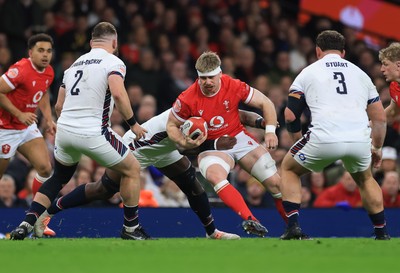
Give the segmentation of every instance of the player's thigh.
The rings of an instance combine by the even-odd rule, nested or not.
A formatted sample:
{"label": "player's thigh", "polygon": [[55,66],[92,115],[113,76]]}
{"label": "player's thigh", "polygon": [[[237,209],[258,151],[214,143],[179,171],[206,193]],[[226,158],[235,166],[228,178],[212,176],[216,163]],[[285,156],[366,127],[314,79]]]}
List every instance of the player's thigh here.
{"label": "player's thigh", "polygon": [[368,141],[364,143],[346,143],[341,145],[347,145],[346,154],[341,159],[346,170],[351,173],[362,173],[366,170],[370,168],[371,160],[371,145]]}
{"label": "player's thigh", "polygon": [[80,159],[82,155],[82,147],[86,147],[87,143],[90,143],[90,138],[70,133],[58,127],[55,139],[55,143],[54,156],[56,160],[64,165],[69,166],[76,164]]}
{"label": "player's thigh", "polygon": [[123,155],[122,160],[121,160],[117,163],[113,165],[108,167],[110,169],[121,174],[121,175],[126,176],[132,177],[136,179],[139,179],[140,175],[140,165],[138,161],[133,155],[133,154],[128,151],[124,157]]}
{"label": "player's thigh", "polygon": [[191,163],[189,159],[185,156],[182,156],[179,160],[167,165],[163,167],[157,167],[162,173],[168,177],[174,177],[180,174],[186,172],[184,171],[188,170],[191,165]]}
{"label": "player's thigh", "polygon": [[41,137],[37,137],[21,145],[18,149],[19,152],[26,157],[31,164],[32,164],[33,168],[40,172],[40,170],[45,171],[51,171],[51,166],[49,154],[45,140]]}
{"label": "player's thigh", "polygon": [[331,143],[325,144],[309,142],[302,142],[302,138],[299,141],[294,144],[290,150],[290,154],[297,163],[303,167],[311,171],[318,172],[322,171],[325,167],[337,160],[341,159],[345,151],[345,147],[337,143]]}
{"label": "player's thigh", "polygon": [[133,155],[128,147],[119,135],[114,132],[110,130],[108,135],[103,135],[91,138],[90,142],[85,146],[81,146],[82,152],[94,160],[99,164],[106,167],[118,172],[123,175],[128,176],[138,176],[140,171],[140,166],[138,161]]}
{"label": "player's thigh", "polygon": [[6,170],[8,166],[10,159],[11,158],[0,158],[0,179]]}

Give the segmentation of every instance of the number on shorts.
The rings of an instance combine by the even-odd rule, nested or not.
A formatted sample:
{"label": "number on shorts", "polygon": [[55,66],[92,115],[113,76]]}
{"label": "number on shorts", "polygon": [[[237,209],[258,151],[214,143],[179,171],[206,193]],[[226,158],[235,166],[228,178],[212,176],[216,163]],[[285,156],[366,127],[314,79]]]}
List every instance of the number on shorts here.
{"label": "number on shorts", "polygon": [[77,79],[72,87],[71,91],[71,95],[79,95],[80,89],[77,87],[76,87],[81,78],[82,78],[83,72],[82,70],[77,70],[75,75],[75,79],[76,77]]}
{"label": "number on shorts", "polygon": [[342,72],[333,72],[334,76],[332,77],[336,80],[338,80],[338,83],[341,84],[341,88],[340,86],[336,88],[337,93],[340,94],[347,94],[347,87],[345,82],[345,78]]}

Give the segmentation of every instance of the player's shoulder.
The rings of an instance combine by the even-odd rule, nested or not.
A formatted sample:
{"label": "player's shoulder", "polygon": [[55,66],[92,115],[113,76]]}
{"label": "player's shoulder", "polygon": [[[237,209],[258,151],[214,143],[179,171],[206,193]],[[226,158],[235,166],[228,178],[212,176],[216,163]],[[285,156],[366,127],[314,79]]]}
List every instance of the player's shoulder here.
{"label": "player's shoulder", "polygon": [[400,92],[400,84],[396,81],[392,81],[390,84],[390,90],[394,90],[395,91]]}
{"label": "player's shoulder", "polygon": [[26,74],[26,71],[29,71],[31,65],[30,60],[26,58],[22,58],[22,59],[11,65],[5,74],[11,81],[17,81],[23,79],[25,74]]}

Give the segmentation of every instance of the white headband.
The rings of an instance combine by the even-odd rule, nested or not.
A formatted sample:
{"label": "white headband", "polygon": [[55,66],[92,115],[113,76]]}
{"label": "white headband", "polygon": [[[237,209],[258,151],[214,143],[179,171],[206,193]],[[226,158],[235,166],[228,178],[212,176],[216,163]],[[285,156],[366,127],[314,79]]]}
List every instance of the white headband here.
{"label": "white headband", "polygon": [[198,69],[197,72],[199,77],[214,76],[221,72],[222,71],[220,66],[217,67],[217,68],[211,71],[203,73],[204,72],[200,72]]}

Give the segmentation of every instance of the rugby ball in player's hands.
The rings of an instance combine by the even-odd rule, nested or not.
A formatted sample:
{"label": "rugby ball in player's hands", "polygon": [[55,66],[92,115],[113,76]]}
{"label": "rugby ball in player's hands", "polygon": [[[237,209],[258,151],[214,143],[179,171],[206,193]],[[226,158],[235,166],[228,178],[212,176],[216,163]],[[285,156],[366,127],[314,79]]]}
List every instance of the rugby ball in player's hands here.
{"label": "rugby ball in player's hands", "polygon": [[188,136],[192,139],[196,139],[202,132],[204,136],[205,135],[207,134],[207,129],[208,129],[206,121],[203,118],[199,117],[191,117],[185,121],[181,128],[182,133],[186,136]]}

